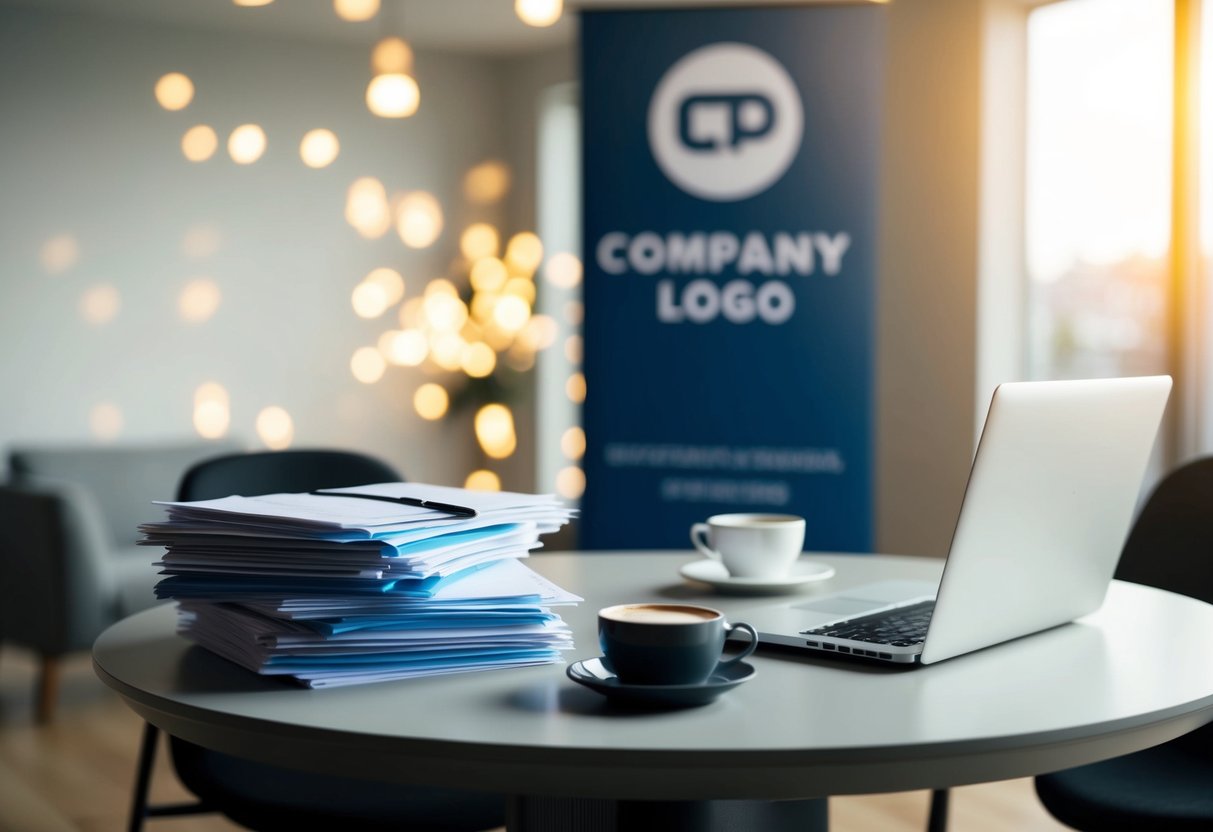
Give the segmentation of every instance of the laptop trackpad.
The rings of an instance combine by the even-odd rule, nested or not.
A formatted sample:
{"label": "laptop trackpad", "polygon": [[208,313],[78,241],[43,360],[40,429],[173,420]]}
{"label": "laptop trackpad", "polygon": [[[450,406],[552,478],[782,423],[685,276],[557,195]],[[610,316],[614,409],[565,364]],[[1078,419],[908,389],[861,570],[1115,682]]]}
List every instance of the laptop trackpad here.
{"label": "laptop trackpad", "polygon": [[864,584],[836,594],[814,599],[792,606],[797,609],[840,616],[850,616],[872,611],[896,603],[919,597],[934,597],[937,587],[935,583],[921,581],[896,580]]}
{"label": "laptop trackpad", "polygon": [[844,597],[834,597],[806,603],[794,605],[796,609],[801,609],[816,612],[828,613],[840,616],[850,616],[873,610],[873,601]]}

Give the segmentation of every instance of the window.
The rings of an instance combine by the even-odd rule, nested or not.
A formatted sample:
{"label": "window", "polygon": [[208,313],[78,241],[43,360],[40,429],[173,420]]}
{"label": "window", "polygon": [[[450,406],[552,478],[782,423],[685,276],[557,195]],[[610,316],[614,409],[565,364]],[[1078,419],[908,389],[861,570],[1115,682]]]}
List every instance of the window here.
{"label": "window", "polygon": [[1045,379],[1147,374],[1171,371],[1169,345],[1170,263],[1175,16],[1172,4],[1155,0],[1068,0],[1033,10],[1028,21],[1026,204],[1028,370],[1030,378]]}
{"label": "window", "polygon": [[581,275],[580,110],[577,86],[565,83],[547,90],[541,99],[538,150],[538,229],[547,251],[537,310],[555,322],[554,347],[540,353],[537,362],[537,486],[542,490],[553,490],[570,502],[579,498],[585,486],[580,464],[584,446],[576,381],[581,375]]}

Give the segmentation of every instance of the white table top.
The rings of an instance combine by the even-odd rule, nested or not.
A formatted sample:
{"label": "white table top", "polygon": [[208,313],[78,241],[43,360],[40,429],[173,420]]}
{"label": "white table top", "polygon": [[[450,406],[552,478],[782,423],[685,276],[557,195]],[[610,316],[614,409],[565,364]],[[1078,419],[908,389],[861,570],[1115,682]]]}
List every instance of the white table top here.
{"label": "white table top", "polygon": [[[1102,609],[1079,622],[932,666],[907,670],[840,661],[756,653],[757,677],[707,706],[664,713],[620,709],[564,677],[564,665],[485,672],[309,691],[250,673],[176,636],[172,606],[150,609],[111,626],[94,644],[94,663],[99,676],[148,721],[186,740],[259,760],[335,774],[556,796],[627,799],[783,799],[948,786],[1031,775],[1128,753],[1173,738],[1213,719],[1213,605],[1138,585],[1114,582]],[[529,561],[536,570],[587,599],[578,608],[559,608],[575,632],[577,647],[569,659],[597,656],[596,610],[614,603],[673,599],[716,606],[736,622],[757,605],[788,603],[789,597],[728,597],[681,581],[676,569],[694,557],[685,552],[539,554]],[[837,555],[814,557],[837,566],[838,574],[797,597],[885,578],[935,578],[943,561],[891,556]]]}

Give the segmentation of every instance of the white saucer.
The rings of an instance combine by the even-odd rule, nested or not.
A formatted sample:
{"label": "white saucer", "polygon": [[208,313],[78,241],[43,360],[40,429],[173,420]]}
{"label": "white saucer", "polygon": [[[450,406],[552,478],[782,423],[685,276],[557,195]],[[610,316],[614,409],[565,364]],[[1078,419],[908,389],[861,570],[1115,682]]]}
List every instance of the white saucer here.
{"label": "white saucer", "polygon": [[684,565],[678,570],[684,578],[708,584],[723,592],[740,594],[747,593],[772,593],[785,592],[808,583],[826,580],[835,574],[835,568],[827,564],[810,560],[800,560],[794,563],[788,574],[780,578],[746,578],[730,576],[721,562],[704,558]]}

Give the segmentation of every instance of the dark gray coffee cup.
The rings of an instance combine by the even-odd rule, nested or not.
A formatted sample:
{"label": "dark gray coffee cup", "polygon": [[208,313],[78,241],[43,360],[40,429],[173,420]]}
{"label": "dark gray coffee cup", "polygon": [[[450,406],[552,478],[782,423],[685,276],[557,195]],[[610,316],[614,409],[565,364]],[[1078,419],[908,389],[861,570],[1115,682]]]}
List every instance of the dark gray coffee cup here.
{"label": "dark gray coffee cup", "polygon": [[[704,683],[717,667],[735,663],[749,656],[757,645],[757,633],[750,625],[742,623],[730,625],[720,611],[711,608],[693,605],[652,603],[617,605],[600,610],[598,616],[599,641],[606,660],[621,681],[628,684],[691,685]],[[745,630],[751,638],[741,655],[722,661],[721,656],[726,637],[736,629]]]}

